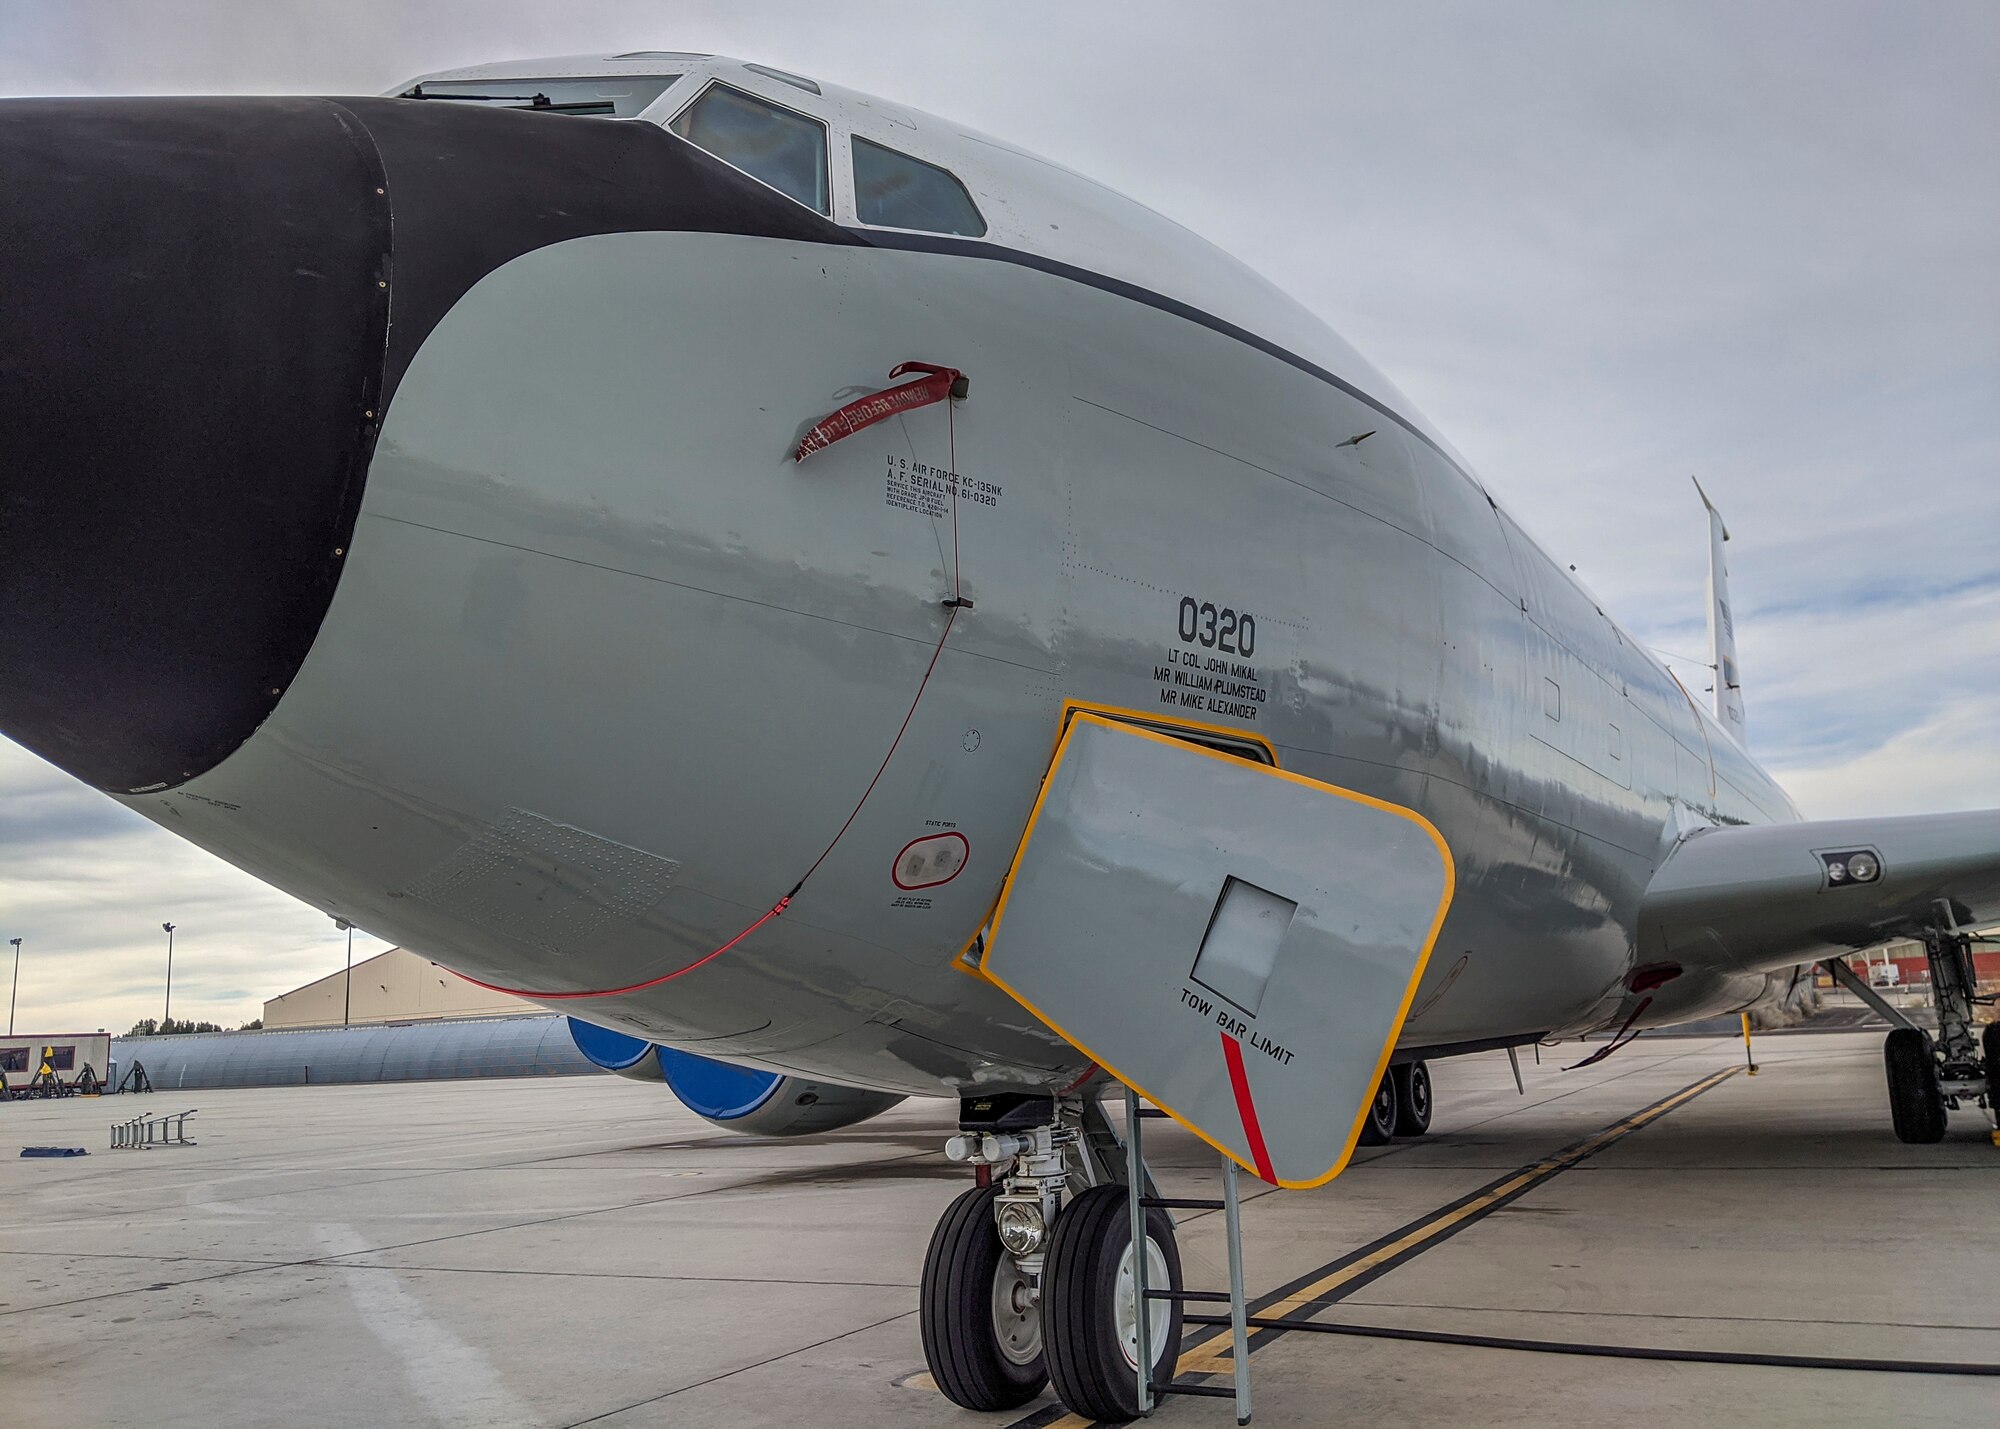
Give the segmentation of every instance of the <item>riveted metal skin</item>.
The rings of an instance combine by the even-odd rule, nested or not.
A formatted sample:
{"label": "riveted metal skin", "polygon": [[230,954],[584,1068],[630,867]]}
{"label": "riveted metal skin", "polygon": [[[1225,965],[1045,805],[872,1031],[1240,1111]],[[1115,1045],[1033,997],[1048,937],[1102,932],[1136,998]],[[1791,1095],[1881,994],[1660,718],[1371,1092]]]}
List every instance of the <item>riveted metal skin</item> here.
{"label": "riveted metal skin", "polygon": [[[284,421],[267,422],[274,459],[243,460],[236,441],[258,389],[236,373],[207,441],[174,446],[175,501],[242,523],[229,550],[258,553],[258,531],[298,533],[297,558],[198,561],[217,608],[242,601],[258,629],[215,635],[198,620],[120,614],[186,594],[177,562],[143,547],[160,519],[138,444],[111,463],[65,449],[67,426],[37,413],[42,388],[87,395],[95,360],[127,386],[106,417],[152,421],[175,384],[122,355],[0,356],[7,421],[43,422],[34,472],[0,474],[3,509],[68,554],[13,569],[15,546],[0,547],[0,727],[143,813],[293,895],[490,983],[588,998],[591,1020],[702,1055],[894,1093],[1048,1092],[1075,1085],[1088,1059],[957,960],[991,915],[1071,704],[1171,717],[1266,741],[1284,770],[1420,813],[1450,846],[1456,893],[1400,1037],[1406,1051],[1622,1022],[1635,966],[1673,960],[1688,971],[1650,994],[1649,1024],[1734,1009],[1761,993],[1774,956],[1700,931],[1723,926],[1695,896],[1642,920],[1655,874],[1697,844],[1797,818],[1778,786],[1518,528],[1411,406],[1316,318],[1175,224],[1066,171],[829,85],[813,96],[721,60],[698,60],[635,121],[473,111],[420,101],[212,101],[217,153],[254,151],[259,117],[327,156],[298,181],[390,206],[388,271],[348,263],[357,301],[255,332],[251,354],[330,343],[380,354],[305,388],[352,430],[293,451]],[[823,217],[672,136],[661,125],[725,69],[731,83],[822,118],[834,140],[833,217]],[[864,228],[841,156],[849,133],[896,145],[957,175],[989,221],[982,240]],[[969,396],[901,414],[793,463],[810,425],[916,360],[968,373]],[[965,860],[946,882],[894,878],[900,850],[947,833],[963,837]],[[37,250],[77,223],[52,196],[19,233]],[[34,188],[51,197],[74,154],[61,143]],[[1859,837],[1900,878],[1897,843]]]}

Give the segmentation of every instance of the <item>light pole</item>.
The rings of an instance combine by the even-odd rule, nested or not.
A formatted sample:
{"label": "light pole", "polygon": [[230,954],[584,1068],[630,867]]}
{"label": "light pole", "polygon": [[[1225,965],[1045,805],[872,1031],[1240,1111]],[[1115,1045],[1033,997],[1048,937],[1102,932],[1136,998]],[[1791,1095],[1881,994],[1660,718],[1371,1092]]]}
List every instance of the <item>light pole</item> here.
{"label": "light pole", "polygon": [[166,1024],[170,1022],[171,996],[171,981],[174,935],[176,925],[170,922],[162,922],[162,927],[168,938],[165,1001],[161,1030],[163,1034],[168,1030]]}
{"label": "light pole", "polygon": [[12,1037],[14,1030],[15,1001],[18,990],[18,980],[20,953],[23,940],[20,936],[8,940],[14,950],[14,964],[12,985],[10,996],[8,1035]]}
{"label": "light pole", "polygon": [[346,931],[346,971],[343,1008],[343,1028],[349,1026],[351,1010],[352,938],[353,926],[351,922],[343,918],[335,918],[336,928]]}

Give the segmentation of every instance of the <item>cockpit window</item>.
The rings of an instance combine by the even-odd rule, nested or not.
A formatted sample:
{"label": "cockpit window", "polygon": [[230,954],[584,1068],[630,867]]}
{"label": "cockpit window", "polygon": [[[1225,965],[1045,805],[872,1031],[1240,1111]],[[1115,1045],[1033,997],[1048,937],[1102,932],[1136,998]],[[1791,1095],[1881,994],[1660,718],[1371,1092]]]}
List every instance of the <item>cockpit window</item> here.
{"label": "cockpit window", "polygon": [[712,86],[671,122],[671,130],[709,153],[823,214],[830,214],[826,128],[819,121],[719,83]]}
{"label": "cockpit window", "polygon": [[852,141],[857,215],[864,224],[977,237],[988,229],[977,207],[959,180],[949,171],[857,136]]}
{"label": "cockpit window", "polygon": [[483,107],[517,109],[560,114],[618,118],[635,118],[681,76],[667,73],[663,75],[548,79],[490,79],[459,81],[424,81],[397,96],[401,98],[450,101]]}

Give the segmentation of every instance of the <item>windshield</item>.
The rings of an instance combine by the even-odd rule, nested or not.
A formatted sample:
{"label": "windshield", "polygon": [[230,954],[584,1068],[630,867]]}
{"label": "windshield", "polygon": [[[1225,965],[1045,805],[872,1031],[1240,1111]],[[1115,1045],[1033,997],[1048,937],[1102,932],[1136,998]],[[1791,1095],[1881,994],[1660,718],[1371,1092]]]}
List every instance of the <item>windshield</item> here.
{"label": "windshield", "polygon": [[533,78],[450,81],[424,81],[397,95],[401,98],[448,101],[486,107],[507,108],[596,117],[635,118],[681,76],[677,75],[651,75],[546,79]]}

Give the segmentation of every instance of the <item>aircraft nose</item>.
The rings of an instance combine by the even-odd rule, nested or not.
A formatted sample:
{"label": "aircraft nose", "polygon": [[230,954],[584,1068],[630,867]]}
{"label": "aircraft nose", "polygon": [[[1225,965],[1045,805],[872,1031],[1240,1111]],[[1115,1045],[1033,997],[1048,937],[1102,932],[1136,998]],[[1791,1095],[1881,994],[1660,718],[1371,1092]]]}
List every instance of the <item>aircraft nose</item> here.
{"label": "aircraft nose", "polygon": [[388,307],[390,223],[380,162],[366,133],[342,106],[315,99],[0,100],[0,462],[0,731],[98,788],[130,793],[177,783],[216,764],[261,724],[298,669],[330,601],[353,523],[380,401]]}
{"label": "aircraft nose", "polygon": [[386,402],[428,334],[469,289],[521,254],[574,239],[637,231],[717,232],[837,244],[860,239],[649,122],[568,118],[407,99],[176,98],[0,101],[0,731],[86,781],[113,792],[147,792],[211,769],[258,729],[301,667],[333,597]]}

